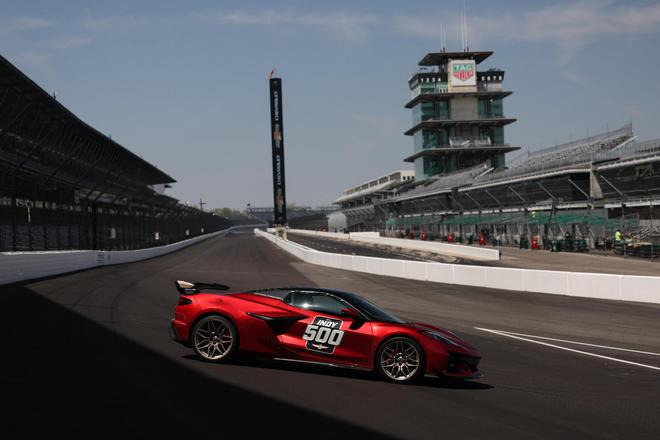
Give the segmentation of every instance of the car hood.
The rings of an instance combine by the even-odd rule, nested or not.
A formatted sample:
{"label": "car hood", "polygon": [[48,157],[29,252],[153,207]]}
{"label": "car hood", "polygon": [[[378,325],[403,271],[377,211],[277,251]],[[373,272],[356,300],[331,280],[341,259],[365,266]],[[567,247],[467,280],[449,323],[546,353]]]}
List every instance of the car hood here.
{"label": "car hood", "polygon": [[412,322],[404,324],[409,327],[417,330],[421,332],[428,331],[432,331],[440,333],[449,339],[450,339],[460,345],[471,350],[476,351],[476,349],[466,341],[462,339],[452,332],[446,329],[435,326],[429,324],[421,323],[415,323]]}

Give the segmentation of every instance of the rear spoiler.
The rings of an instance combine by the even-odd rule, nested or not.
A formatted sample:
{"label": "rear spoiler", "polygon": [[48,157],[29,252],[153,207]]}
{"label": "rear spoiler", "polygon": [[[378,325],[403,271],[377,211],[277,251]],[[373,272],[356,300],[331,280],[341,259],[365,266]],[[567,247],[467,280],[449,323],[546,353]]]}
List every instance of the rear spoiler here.
{"label": "rear spoiler", "polygon": [[175,284],[177,291],[182,295],[191,295],[199,293],[202,290],[227,290],[231,287],[222,284],[216,283],[212,283],[196,282],[192,283],[187,281],[177,280]]}

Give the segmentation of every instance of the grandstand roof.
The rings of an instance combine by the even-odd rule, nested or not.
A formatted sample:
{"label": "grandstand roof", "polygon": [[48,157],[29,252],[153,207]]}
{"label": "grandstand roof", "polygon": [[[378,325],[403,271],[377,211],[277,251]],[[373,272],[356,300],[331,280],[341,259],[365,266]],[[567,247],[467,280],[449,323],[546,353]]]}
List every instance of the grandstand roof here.
{"label": "grandstand roof", "polygon": [[525,157],[520,157],[510,162],[509,169],[498,171],[482,176],[474,185],[495,181],[505,181],[514,177],[519,181],[521,177],[530,178],[536,178],[543,174],[554,173],[558,171],[566,172],[578,169],[588,169],[591,162],[600,155],[613,151],[627,144],[632,138],[632,124],[627,124],[619,129],[576,140],[563,144],[535,151]]}
{"label": "grandstand roof", "polygon": [[470,168],[443,175],[423,181],[419,182],[412,188],[407,188],[396,195],[390,200],[394,199],[398,201],[411,199],[443,193],[450,192],[453,187],[459,186],[471,181],[480,176],[491,172],[493,169],[487,161],[483,163]]}
{"label": "grandstand roof", "polygon": [[643,141],[636,141],[633,137],[630,142],[620,146],[612,150],[601,153],[594,159],[594,164],[599,170],[627,166],[633,163],[640,163],[660,160],[660,139],[656,139]]}
{"label": "grandstand roof", "polygon": [[403,183],[414,181],[414,171],[410,170],[398,170],[388,174],[350,188],[344,190],[342,196],[332,202],[336,204],[354,199],[388,190]]}
{"label": "grandstand roof", "polygon": [[592,163],[601,162],[600,168],[615,167],[618,162],[636,160],[660,160],[660,140],[656,140],[639,143],[634,143],[631,123],[621,128],[541,150],[536,151],[513,160],[507,169],[495,171],[485,163],[472,168],[441,176],[421,182],[413,188],[406,188],[377,203],[377,204],[419,199],[445,193],[450,193],[453,188],[459,188],[459,193],[516,182],[537,180],[543,178],[568,174],[588,173]]}
{"label": "grandstand roof", "polygon": [[430,53],[426,54],[418,64],[421,66],[435,66],[442,65],[453,59],[474,59],[477,65],[493,54],[493,51],[464,51],[462,52],[446,52]]}
{"label": "grandstand roof", "polygon": [[[33,146],[38,142],[27,137],[40,133],[50,133],[56,130],[66,130],[68,137],[78,142],[84,142],[87,148],[96,148],[100,152],[99,159],[103,158],[117,166],[128,167],[132,178],[146,185],[174,183],[175,179],[84,122],[75,115],[7,60],[0,55],[0,97],[3,101],[0,107],[0,118],[7,118],[9,124],[1,126],[0,136],[4,136],[11,130],[13,136],[25,142],[31,142]],[[31,112],[30,124],[21,133],[17,126],[27,111]],[[51,164],[41,162],[32,164],[43,169]],[[10,94],[18,97],[13,104],[7,98]],[[58,148],[54,142],[49,148]],[[30,158],[30,162],[35,162],[35,158]]]}

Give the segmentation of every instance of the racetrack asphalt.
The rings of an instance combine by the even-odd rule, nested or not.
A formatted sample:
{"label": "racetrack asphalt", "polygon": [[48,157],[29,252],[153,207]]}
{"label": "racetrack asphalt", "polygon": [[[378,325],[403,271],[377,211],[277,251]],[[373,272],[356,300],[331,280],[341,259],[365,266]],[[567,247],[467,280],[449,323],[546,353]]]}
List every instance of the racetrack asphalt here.
{"label": "racetrack asphalt", "polygon": [[[201,435],[228,438],[270,436],[293,438],[421,438],[548,439],[567,438],[658,439],[660,428],[660,369],[660,342],[660,306],[485,289],[421,282],[338,270],[307,264],[249,233],[217,237],[166,256],[131,264],[104,267],[51,278],[0,287],[1,329],[4,337],[0,389],[6,409],[2,412],[4,438],[84,435],[89,438],[116,438],[120,436],[166,438]],[[402,317],[451,328],[482,351],[484,379],[457,383],[427,378],[420,384],[407,386],[385,383],[369,373],[248,361],[225,365],[207,364],[196,359],[190,350],[170,341],[166,328],[178,296],[172,283],[175,279],[222,282],[237,290],[274,286],[301,285],[330,287],[358,292]],[[641,364],[627,364],[482,331],[476,327],[535,336],[531,340]],[[572,343],[542,340],[537,337],[561,339]],[[648,353],[619,351],[612,348],[631,349]]]}

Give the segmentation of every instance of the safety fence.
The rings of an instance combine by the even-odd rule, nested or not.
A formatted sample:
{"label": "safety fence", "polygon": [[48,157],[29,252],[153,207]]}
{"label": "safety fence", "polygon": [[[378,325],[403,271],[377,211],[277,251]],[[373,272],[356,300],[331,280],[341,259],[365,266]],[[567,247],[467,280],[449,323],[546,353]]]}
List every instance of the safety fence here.
{"label": "safety fence", "polygon": [[[386,236],[419,238],[423,233],[429,241],[449,241],[449,236],[458,243],[477,244],[483,234],[488,245],[510,245],[524,247],[533,239],[538,240],[541,246],[550,250],[551,243],[565,239],[568,233],[570,240],[577,240],[585,243],[585,252],[591,249],[612,250],[615,231],[619,229],[629,235],[635,234],[634,247],[648,248],[647,243],[640,242],[641,236],[634,231],[641,231],[640,214],[629,214],[622,218],[607,218],[602,215],[592,214],[587,211],[561,213],[531,211],[525,213],[521,212],[474,215],[469,214],[449,216],[432,215],[404,217],[386,220],[383,232]],[[658,252],[634,253],[632,249],[625,254],[646,257],[657,256]]]}
{"label": "safety fence", "polygon": [[175,205],[165,209],[153,207],[132,207],[82,203],[78,204],[58,203],[47,199],[43,200],[13,199],[6,197],[0,199],[0,251],[86,250],[131,250],[166,245],[230,227],[231,222],[225,218],[181,205]]}
{"label": "safety fence", "polygon": [[284,250],[308,263],[340,269],[423,281],[524,292],[553,294],[589,298],[656,303],[660,304],[660,277],[538,270],[463,265],[399,260],[321,252],[275,236],[270,233],[254,229],[255,234],[265,238]]}

